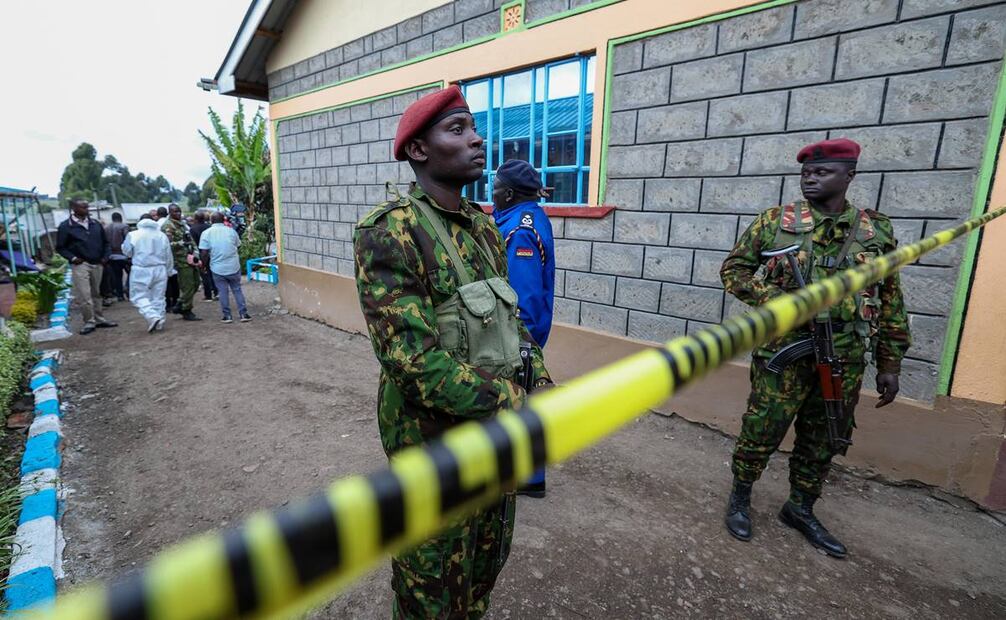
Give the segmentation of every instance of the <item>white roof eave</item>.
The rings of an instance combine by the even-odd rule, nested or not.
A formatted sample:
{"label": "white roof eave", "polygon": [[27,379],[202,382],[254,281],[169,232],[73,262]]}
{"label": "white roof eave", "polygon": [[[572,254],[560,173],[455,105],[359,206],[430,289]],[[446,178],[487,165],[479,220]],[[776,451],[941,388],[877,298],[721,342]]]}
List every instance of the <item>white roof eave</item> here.
{"label": "white roof eave", "polygon": [[255,34],[272,3],[272,0],[254,0],[248,16],[237,36],[235,43],[225,60],[217,77],[218,92],[222,94],[229,94],[236,91],[236,83],[235,72],[240,61],[246,52]]}

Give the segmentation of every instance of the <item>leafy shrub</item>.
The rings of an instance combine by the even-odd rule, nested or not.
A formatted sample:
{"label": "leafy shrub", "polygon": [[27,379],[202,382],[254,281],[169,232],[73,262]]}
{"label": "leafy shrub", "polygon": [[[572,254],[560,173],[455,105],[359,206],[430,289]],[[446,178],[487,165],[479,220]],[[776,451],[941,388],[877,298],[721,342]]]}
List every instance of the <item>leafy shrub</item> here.
{"label": "leafy shrub", "polygon": [[11,308],[11,316],[12,320],[29,328],[34,327],[37,321],[38,313],[38,303],[36,295],[28,290],[22,289],[17,292],[15,301]]}
{"label": "leafy shrub", "polygon": [[267,247],[268,241],[266,235],[259,231],[252,229],[250,233],[246,233],[239,248],[240,271],[244,272],[247,260],[255,258],[260,258],[267,255]]}
{"label": "leafy shrub", "polygon": [[69,264],[66,258],[61,255],[57,253],[53,253],[53,255],[49,258],[48,262],[51,267],[55,269],[65,269]]}
{"label": "leafy shrub", "polygon": [[3,419],[9,412],[9,406],[11,401],[19,392],[25,378],[25,367],[34,357],[28,328],[18,323],[13,322],[8,324],[6,328],[0,331],[0,411],[3,411]]}
{"label": "leafy shrub", "polygon": [[25,272],[17,274],[14,278],[19,294],[23,291],[34,294],[36,302],[36,314],[47,314],[52,312],[57,297],[60,291],[68,287],[65,281],[65,270],[56,268],[42,272]]}

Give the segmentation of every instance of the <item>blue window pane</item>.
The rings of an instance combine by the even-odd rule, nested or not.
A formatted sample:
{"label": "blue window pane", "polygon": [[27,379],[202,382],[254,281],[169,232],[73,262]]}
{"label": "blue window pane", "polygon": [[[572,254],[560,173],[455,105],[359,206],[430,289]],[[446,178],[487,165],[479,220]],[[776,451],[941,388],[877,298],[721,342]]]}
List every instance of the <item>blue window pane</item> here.
{"label": "blue window pane", "polygon": [[477,132],[485,139],[487,137],[488,125],[488,114],[485,110],[481,112],[473,112],[472,116],[474,121]]}
{"label": "blue window pane", "polygon": [[530,146],[529,139],[524,138],[522,139],[517,139],[505,140],[502,161],[513,159],[517,159],[525,161],[530,161]]}
{"label": "blue window pane", "polygon": [[509,75],[504,78],[503,107],[521,106],[525,106],[531,103],[531,71],[525,71],[520,73]]}
{"label": "blue window pane", "polygon": [[578,142],[576,133],[567,133],[563,134],[553,134],[549,136],[548,143],[548,166],[575,166],[577,163],[577,146]]}
{"label": "blue window pane", "polygon": [[548,200],[551,203],[578,203],[577,190],[577,172],[552,172],[547,175],[547,186],[554,188]]}
{"label": "blue window pane", "polygon": [[578,96],[581,85],[580,81],[581,65],[581,59],[568,62],[549,67],[548,86],[548,90],[547,97],[552,100]]}
{"label": "blue window pane", "polygon": [[479,132],[486,140],[487,159],[486,174],[480,181],[465,187],[465,195],[472,199],[484,202],[491,200],[491,184],[494,170],[504,161],[515,158],[528,161],[542,172],[546,185],[556,188],[550,203],[585,203],[588,192],[594,85],[596,62],[593,57],[577,57],[572,59],[479,80],[463,86]]}
{"label": "blue window pane", "polygon": [[489,99],[488,94],[489,81],[483,81],[470,84],[465,88],[465,96],[470,108],[473,112],[488,110],[488,103]]}
{"label": "blue window pane", "polygon": [[556,99],[550,99],[548,102],[548,132],[575,131],[580,121],[579,114],[579,96]]}

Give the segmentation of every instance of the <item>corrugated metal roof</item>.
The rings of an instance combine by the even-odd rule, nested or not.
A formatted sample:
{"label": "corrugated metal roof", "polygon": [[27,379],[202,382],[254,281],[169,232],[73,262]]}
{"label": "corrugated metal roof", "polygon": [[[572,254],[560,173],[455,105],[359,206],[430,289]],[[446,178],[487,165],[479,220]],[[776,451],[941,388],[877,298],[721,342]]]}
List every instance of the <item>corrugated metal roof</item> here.
{"label": "corrugated metal roof", "polygon": [[[579,102],[578,97],[561,98],[548,101],[548,125],[551,133],[576,130],[578,125],[579,113]],[[507,107],[502,110],[503,121],[502,126],[504,140],[508,140],[528,136],[528,128],[530,128],[532,105],[524,105]],[[544,102],[536,102],[534,106],[534,122],[533,135],[541,135],[544,130]],[[487,111],[473,113],[473,117],[480,133],[485,136],[489,129]],[[593,103],[593,94],[588,93],[585,97],[586,128],[591,128]],[[495,110],[494,122],[497,131],[500,118],[499,110]]]}

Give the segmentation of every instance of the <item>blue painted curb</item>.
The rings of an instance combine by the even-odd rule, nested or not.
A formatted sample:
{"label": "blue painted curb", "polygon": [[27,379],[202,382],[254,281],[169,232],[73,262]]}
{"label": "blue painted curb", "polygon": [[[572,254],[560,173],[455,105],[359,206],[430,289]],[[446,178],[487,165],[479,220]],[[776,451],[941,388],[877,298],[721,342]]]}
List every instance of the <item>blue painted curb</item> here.
{"label": "blue painted curb", "polygon": [[61,456],[59,452],[59,445],[61,441],[60,433],[50,431],[31,438],[27,441],[21,465],[22,476],[42,469],[57,469],[61,463]]}
{"label": "blue painted curb", "polygon": [[22,508],[19,520],[20,524],[45,516],[53,516],[57,514],[57,497],[55,489],[46,489],[34,494],[26,496],[22,501]]}
{"label": "blue painted curb", "polygon": [[44,374],[37,377],[29,382],[29,389],[34,390],[45,385],[50,384],[55,385],[56,382],[54,378],[51,374]]}
{"label": "blue painted curb", "polygon": [[61,460],[60,448],[62,435],[59,418],[58,386],[52,375],[59,362],[59,351],[49,351],[30,371],[32,389],[35,393],[35,420],[30,428],[21,463],[21,490],[26,494],[22,501],[17,530],[13,545],[19,550],[9,571],[9,578],[3,593],[9,613],[53,600],[56,595],[56,577],[61,574],[60,541],[58,520],[61,512],[58,487],[58,477]]}
{"label": "blue painted curb", "polygon": [[59,401],[55,399],[48,400],[36,403],[35,408],[35,412],[36,416],[49,415],[62,415],[59,406]]}
{"label": "blue painted curb", "polygon": [[39,567],[12,577],[8,580],[7,587],[4,593],[9,611],[21,610],[43,601],[53,600],[56,595],[56,580],[52,567]]}

